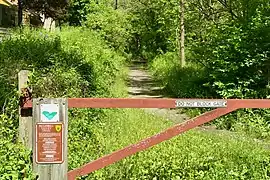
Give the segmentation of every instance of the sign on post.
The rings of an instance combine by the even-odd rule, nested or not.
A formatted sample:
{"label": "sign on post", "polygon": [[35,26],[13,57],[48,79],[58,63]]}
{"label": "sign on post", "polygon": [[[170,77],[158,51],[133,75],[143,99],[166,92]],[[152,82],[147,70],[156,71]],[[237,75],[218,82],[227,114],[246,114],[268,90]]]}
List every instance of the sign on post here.
{"label": "sign on post", "polygon": [[50,99],[33,99],[33,132],[35,132],[33,138],[33,158],[34,156],[33,168],[35,172],[39,176],[38,180],[67,180],[67,172],[68,168],[67,155],[67,147],[68,113],[68,108],[67,99],[62,98]]}
{"label": "sign on post", "polygon": [[59,122],[59,105],[57,104],[41,104],[40,107],[41,111],[40,116],[41,114],[41,122]]}
{"label": "sign on post", "polygon": [[36,152],[36,163],[59,164],[57,163],[61,164],[64,162],[63,155],[63,123],[36,123]]}
{"label": "sign on post", "polygon": [[189,99],[185,100],[181,99],[182,100],[176,100],[176,107],[196,107],[200,108],[205,107],[211,107],[216,108],[223,107],[227,107],[227,101],[225,100],[211,100]]}

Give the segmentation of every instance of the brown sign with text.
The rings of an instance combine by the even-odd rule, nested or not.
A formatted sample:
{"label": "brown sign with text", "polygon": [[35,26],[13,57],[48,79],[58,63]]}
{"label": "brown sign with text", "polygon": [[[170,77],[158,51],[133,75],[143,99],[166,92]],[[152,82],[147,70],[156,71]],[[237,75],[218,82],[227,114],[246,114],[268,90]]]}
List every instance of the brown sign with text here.
{"label": "brown sign with text", "polygon": [[44,163],[59,164],[63,163],[63,131],[64,133],[63,127],[63,123],[37,123],[36,126],[36,163]]}

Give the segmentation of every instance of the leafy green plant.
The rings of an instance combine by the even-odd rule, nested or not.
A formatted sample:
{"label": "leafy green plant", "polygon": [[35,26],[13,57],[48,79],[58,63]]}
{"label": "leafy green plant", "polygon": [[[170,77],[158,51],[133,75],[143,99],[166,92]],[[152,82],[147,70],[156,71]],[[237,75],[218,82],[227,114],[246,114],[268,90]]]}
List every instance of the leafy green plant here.
{"label": "leafy green plant", "polygon": [[[11,37],[3,40],[0,44],[0,67],[2,70],[0,73],[0,90],[1,94],[0,107],[2,107],[0,118],[0,135],[1,139],[0,144],[0,156],[2,164],[0,166],[0,179],[21,179],[25,178],[30,179],[34,177],[31,167],[32,162],[31,157],[31,153],[23,147],[17,139],[18,119],[18,102],[19,98],[17,90],[17,73],[21,70],[27,69],[31,71],[30,81],[29,85],[33,90],[33,97],[115,97],[124,95],[124,85],[123,78],[126,72],[124,65],[125,58],[110,48],[99,34],[87,29],[77,28],[63,28],[62,32],[49,33],[45,31],[26,28],[18,33],[15,31]],[[91,122],[98,121],[106,115],[103,110],[96,109],[80,110],[70,110],[71,116],[75,116],[82,119],[80,121],[70,118],[70,129],[69,140],[76,143],[69,143],[70,154],[76,153],[83,139],[96,141],[95,134],[91,133]],[[77,165],[78,158],[69,161],[72,166]],[[88,141],[84,141],[86,148]]]}
{"label": "leafy green plant", "polygon": [[177,54],[172,52],[168,52],[168,53],[158,56],[151,62],[150,66],[150,70],[153,75],[164,87],[165,92],[168,96],[186,98],[194,98],[199,97],[197,98],[207,97],[215,94],[211,90],[204,86],[203,85],[205,81],[205,83],[208,81],[206,77],[205,69],[193,63],[188,64],[185,68],[181,68],[178,61]]}
{"label": "leafy green plant", "polygon": [[131,26],[129,22],[130,16],[129,18],[128,12],[121,9],[122,10],[115,10],[111,7],[105,5],[101,3],[102,4],[92,4],[91,9],[93,10],[87,16],[86,27],[87,27],[99,33],[106,41],[110,46],[110,47],[115,49],[121,52],[122,53],[128,52],[129,48],[128,46],[129,46]]}
{"label": "leafy green plant", "polygon": [[128,9],[131,17],[131,23],[132,27],[131,31],[132,39],[130,45],[130,50],[135,58],[142,58],[148,60],[152,60],[158,55],[169,51],[173,51],[177,49],[178,29],[179,22],[178,19],[178,5],[179,1],[173,0],[168,1],[166,0],[154,0],[152,1],[142,0],[131,1]]}
{"label": "leafy green plant", "polygon": [[91,1],[89,0],[72,0],[70,3],[68,10],[68,22],[70,25],[74,25],[77,26],[82,25],[87,18],[87,15],[90,11],[90,5]]}
{"label": "leafy green plant", "polygon": [[[25,148],[20,144],[13,144],[10,140],[6,139],[1,139],[0,144],[0,158],[1,162],[0,169],[0,178],[4,180],[15,179],[28,179],[32,180],[36,179],[34,173],[32,172],[31,157],[32,156],[31,151],[25,150]],[[1,117],[0,120],[2,120]]]}
{"label": "leafy green plant", "polygon": [[[269,71],[267,70],[269,65],[269,30],[269,2],[253,0],[255,1],[236,1],[232,3],[231,12],[226,7],[226,2],[223,1],[207,3],[203,2],[186,3],[186,8],[191,11],[186,13],[186,18],[189,23],[185,24],[187,31],[186,37],[187,51],[186,55],[188,64],[185,68],[180,68],[178,62],[177,54],[166,50],[163,55],[155,54],[156,58],[150,62],[151,69],[155,78],[160,81],[169,96],[183,98],[223,98],[227,99],[232,98],[269,98]],[[269,112],[253,110],[254,111],[240,111],[225,118],[221,118],[214,122],[219,128],[224,128],[230,130],[244,131],[261,138],[268,138],[269,120],[267,119]],[[196,112],[186,112],[190,114],[198,114],[197,109]],[[248,5],[253,8],[247,9]],[[225,5],[225,9],[221,8]]]}

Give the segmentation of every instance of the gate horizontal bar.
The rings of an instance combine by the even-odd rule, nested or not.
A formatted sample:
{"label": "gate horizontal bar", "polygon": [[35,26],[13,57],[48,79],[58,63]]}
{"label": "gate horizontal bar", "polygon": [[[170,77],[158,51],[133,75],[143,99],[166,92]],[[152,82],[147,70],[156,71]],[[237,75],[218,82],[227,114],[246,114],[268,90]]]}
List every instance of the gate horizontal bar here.
{"label": "gate horizontal bar", "polygon": [[[128,98],[68,98],[68,107],[71,108],[167,108],[190,107],[227,107],[250,108],[270,108],[270,99],[230,99],[226,100],[222,99],[179,99],[161,98],[163,99],[157,98]],[[30,100],[23,103],[22,108],[25,109],[32,108],[32,101]]]}
{"label": "gate horizontal bar", "polygon": [[237,110],[237,108],[234,107],[230,108],[221,108],[215,109],[209,112],[207,112],[197,117],[187,121],[181,124],[176,125],[160,133],[145,139],[135,144],[126,147],[122,149],[100,158],[94,161],[84,165],[82,167],[72,170],[68,172],[68,180],[75,180],[77,176],[84,176],[92,172],[102,168],[119,161],[124,158],[131,155],[144,150],[174,137],[191,129],[213,120],[221,116],[229,113],[233,111]]}

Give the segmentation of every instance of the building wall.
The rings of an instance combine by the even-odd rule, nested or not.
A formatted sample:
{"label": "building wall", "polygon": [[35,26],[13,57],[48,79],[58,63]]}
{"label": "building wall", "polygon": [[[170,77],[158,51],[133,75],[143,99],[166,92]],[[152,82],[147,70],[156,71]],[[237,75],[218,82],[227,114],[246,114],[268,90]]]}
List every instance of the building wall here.
{"label": "building wall", "polygon": [[[0,27],[10,28],[18,25],[18,15],[17,0],[3,0],[9,4],[6,5],[0,4]],[[37,27],[42,27],[48,30],[55,30],[56,23],[55,22],[52,18],[45,18],[45,16],[44,15],[40,16],[43,18],[41,18],[27,11],[24,11],[23,14],[23,20],[22,24],[25,25],[29,25]]]}

